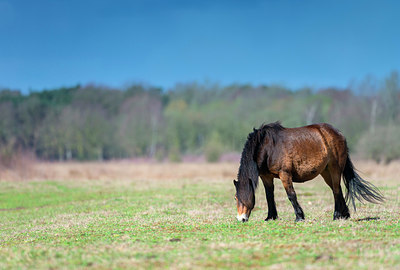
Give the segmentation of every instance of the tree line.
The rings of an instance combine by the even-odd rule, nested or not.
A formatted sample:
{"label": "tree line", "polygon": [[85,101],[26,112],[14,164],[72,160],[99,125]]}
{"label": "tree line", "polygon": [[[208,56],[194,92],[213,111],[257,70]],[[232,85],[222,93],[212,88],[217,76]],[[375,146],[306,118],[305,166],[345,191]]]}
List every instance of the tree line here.
{"label": "tree line", "polygon": [[209,83],[195,83],[179,84],[168,90],[138,84],[119,89],[95,85],[78,86],[31,92],[25,95],[16,90],[4,89],[0,90],[0,162],[6,163],[17,153],[33,153],[36,157],[46,160],[102,160],[135,157],[150,157],[160,160],[167,159],[178,162],[184,154],[206,155],[208,161],[216,161],[223,152],[240,152],[246,139],[247,134],[262,124],[280,120],[284,126],[293,127],[319,122],[328,122],[340,129],[347,138],[350,150],[361,157],[387,162],[400,157],[400,106],[400,91],[399,76],[397,72],[393,72],[382,81],[368,77],[346,89],[329,88],[316,90],[309,88],[294,90],[278,85],[262,85],[258,86],[237,84],[226,86]]}

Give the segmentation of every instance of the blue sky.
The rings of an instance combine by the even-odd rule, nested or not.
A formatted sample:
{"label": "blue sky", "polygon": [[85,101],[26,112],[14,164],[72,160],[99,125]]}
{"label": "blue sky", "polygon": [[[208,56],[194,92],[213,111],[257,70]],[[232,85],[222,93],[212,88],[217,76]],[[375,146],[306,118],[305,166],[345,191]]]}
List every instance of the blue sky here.
{"label": "blue sky", "polygon": [[223,84],[238,83],[267,84],[280,83],[292,88],[337,86],[346,87],[353,78],[359,80],[370,74],[382,79],[395,69],[400,70],[400,1],[173,1],[150,0],[146,1],[58,0],[0,0],[0,86],[25,91],[79,84],[96,83],[117,87],[136,82],[168,88],[179,82],[202,81],[206,80]]}

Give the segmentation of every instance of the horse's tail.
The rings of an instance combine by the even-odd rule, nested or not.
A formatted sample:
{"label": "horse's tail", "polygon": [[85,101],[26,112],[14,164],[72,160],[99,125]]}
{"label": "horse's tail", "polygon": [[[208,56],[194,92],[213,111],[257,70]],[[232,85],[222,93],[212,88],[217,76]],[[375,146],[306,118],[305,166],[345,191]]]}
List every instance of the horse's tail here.
{"label": "horse's tail", "polygon": [[348,154],[347,158],[343,173],[344,183],[347,189],[345,199],[347,204],[351,203],[356,212],[355,199],[359,200],[360,202],[367,201],[373,203],[379,203],[384,202],[385,198],[384,197],[377,187],[370,183],[364,180],[359,176],[355,170],[349,155]]}

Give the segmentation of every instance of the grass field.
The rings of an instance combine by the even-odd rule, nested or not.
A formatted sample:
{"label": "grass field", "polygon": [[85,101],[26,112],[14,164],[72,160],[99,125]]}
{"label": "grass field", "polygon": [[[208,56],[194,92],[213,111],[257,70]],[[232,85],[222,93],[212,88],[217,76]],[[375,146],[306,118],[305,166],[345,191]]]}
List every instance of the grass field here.
{"label": "grass field", "polygon": [[306,216],[306,222],[295,223],[293,210],[279,180],[275,180],[276,200],[279,220],[264,222],[267,207],[263,187],[257,191],[255,208],[248,223],[237,223],[232,180],[237,172],[237,164],[134,164],[125,162],[108,164],[39,164],[31,171],[35,174],[18,181],[0,180],[0,269],[17,268],[51,269],[68,268],[118,269],[151,268],[213,268],[238,269],[246,267],[280,269],[318,268],[329,269],[343,268],[364,269],[400,269],[400,183],[398,179],[399,167],[392,169],[391,174],[381,178],[371,179],[369,171],[372,165],[360,165],[368,171],[366,179],[378,186],[388,200],[384,205],[360,204],[350,220],[333,221],[333,197],[329,188],[321,179],[294,185]]}

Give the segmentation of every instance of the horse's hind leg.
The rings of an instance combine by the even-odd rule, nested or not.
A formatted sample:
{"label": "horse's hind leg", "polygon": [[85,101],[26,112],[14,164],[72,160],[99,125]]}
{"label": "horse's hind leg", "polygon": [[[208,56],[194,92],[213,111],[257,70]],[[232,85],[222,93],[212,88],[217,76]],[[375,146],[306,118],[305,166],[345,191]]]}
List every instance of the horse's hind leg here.
{"label": "horse's hind leg", "polygon": [[333,168],[330,165],[329,169],[325,169],[321,174],[325,181],[331,188],[333,192],[335,203],[334,215],[333,218],[334,220],[339,219],[348,219],[350,216],[349,210],[344,199],[342,191],[340,184],[341,176],[339,168]]}
{"label": "horse's hind leg", "polygon": [[304,213],[297,200],[297,198],[293,185],[292,181],[292,177],[289,173],[285,172],[281,172],[279,175],[280,178],[286,191],[288,198],[292,204],[296,217],[296,221],[303,221],[304,219]]}
{"label": "horse's hind leg", "polygon": [[261,175],[260,176],[263,182],[266,194],[266,198],[268,205],[268,215],[265,221],[272,219],[274,220],[278,218],[275,202],[274,197],[274,188],[273,177],[269,176]]}

